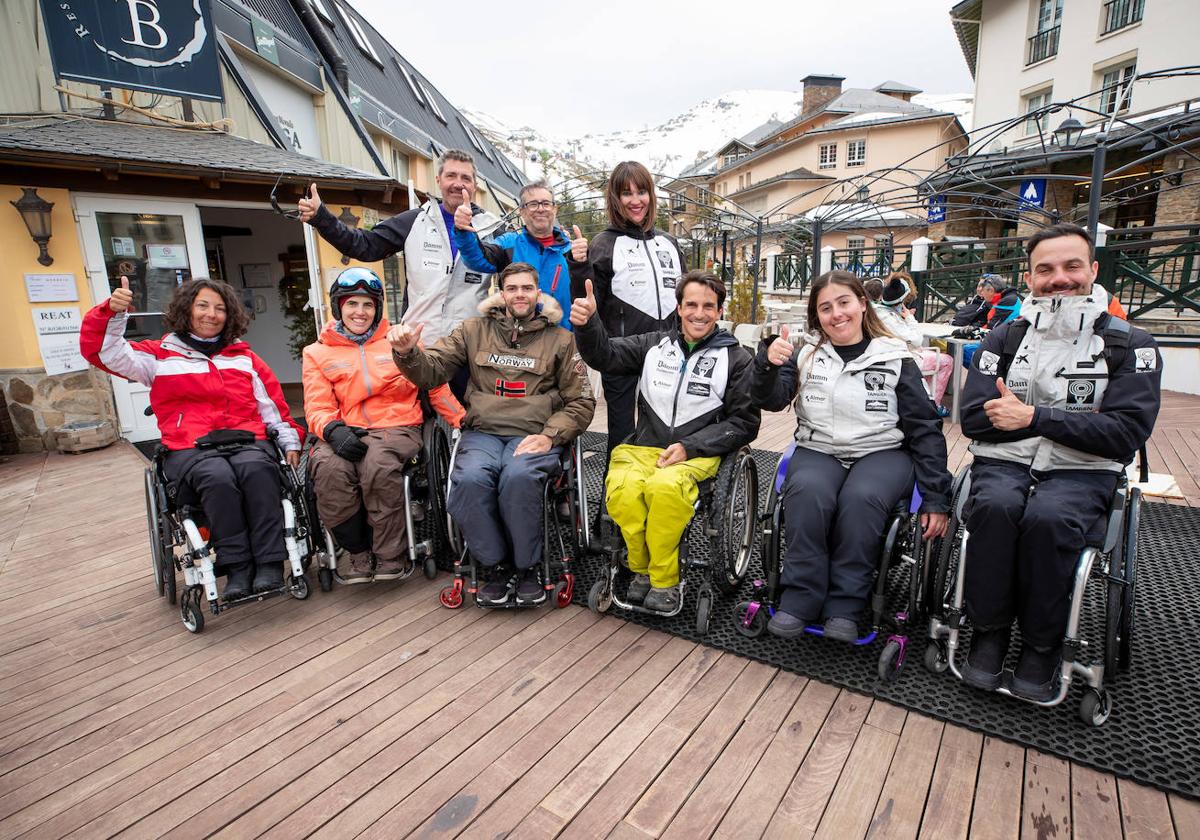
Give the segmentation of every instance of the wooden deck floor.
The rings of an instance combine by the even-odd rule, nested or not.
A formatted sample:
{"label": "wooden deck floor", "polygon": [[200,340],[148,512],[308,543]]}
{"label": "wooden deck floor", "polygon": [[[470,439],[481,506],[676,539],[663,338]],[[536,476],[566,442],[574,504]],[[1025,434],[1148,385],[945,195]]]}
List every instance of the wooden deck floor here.
{"label": "wooden deck floor", "polygon": [[[141,486],[142,458],[121,443],[101,452],[78,456],[19,456],[0,466],[0,837],[493,837],[848,838],[861,837],[1200,838],[1200,802],[1163,793],[843,690],[578,608],[507,613],[441,609],[435,599],[442,580],[316,591],[308,602],[279,599],[222,614],[199,636],[184,632],[176,610],[152,595]],[[1150,452],[1157,470],[1174,472],[1192,505],[1200,502],[1195,482],[1200,444],[1192,423],[1200,398],[1170,398]],[[776,449],[791,431],[788,415],[771,415],[758,442]],[[952,457],[961,460],[965,443],[951,430]]]}

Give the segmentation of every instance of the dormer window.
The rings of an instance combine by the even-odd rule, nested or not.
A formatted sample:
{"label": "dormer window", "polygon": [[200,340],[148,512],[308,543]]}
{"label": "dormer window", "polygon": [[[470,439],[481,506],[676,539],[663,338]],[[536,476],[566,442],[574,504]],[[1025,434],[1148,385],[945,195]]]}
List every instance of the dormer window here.
{"label": "dormer window", "polygon": [[339,3],[336,7],[339,14],[359,49],[376,63],[382,66],[382,61],[367,36],[365,31],[355,18],[349,14]]}

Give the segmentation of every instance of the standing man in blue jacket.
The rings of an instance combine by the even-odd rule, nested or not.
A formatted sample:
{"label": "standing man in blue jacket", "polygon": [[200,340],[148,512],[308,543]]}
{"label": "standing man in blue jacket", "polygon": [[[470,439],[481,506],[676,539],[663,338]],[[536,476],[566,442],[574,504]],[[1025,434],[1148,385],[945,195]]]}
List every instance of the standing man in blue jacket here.
{"label": "standing man in blue jacket", "polygon": [[[495,275],[512,263],[521,262],[533,265],[537,270],[541,291],[557,300],[562,309],[563,315],[560,325],[567,330],[573,329],[569,319],[571,305],[570,280],[566,257],[573,245],[562,229],[556,226],[556,204],[553,194],[543,179],[523,186],[519,195],[519,214],[523,223],[522,230],[504,233],[487,244],[481,241],[474,226],[475,221],[468,208],[460,206],[455,215],[455,238],[457,248],[465,265],[473,271]],[[576,227],[576,240],[583,238]]]}

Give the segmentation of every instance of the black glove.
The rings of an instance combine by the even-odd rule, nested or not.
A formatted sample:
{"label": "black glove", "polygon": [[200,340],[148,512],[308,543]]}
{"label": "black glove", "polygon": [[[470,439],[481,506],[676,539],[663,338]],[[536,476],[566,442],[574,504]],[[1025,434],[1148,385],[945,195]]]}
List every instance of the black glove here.
{"label": "black glove", "polygon": [[324,431],[324,437],[326,441],[337,455],[351,462],[361,461],[367,453],[368,449],[367,444],[359,440],[368,434],[367,430],[359,427],[347,426],[341,420],[328,424]]}

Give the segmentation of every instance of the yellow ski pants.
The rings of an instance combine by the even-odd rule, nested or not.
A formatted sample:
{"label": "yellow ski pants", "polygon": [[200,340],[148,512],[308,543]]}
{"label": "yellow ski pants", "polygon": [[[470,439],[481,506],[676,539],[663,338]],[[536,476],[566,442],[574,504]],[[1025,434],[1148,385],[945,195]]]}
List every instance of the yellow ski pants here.
{"label": "yellow ski pants", "polygon": [[621,530],[628,552],[629,569],[636,574],[648,574],[653,588],[673,587],[679,582],[679,542],[692,515],[698,494],[698,482],[714,477],[719,469],[720,457],[697,457],[661,469],[655,464],[664,449],[623,444],[614,448],[606,482],[606,503],[609,514]]}

